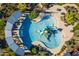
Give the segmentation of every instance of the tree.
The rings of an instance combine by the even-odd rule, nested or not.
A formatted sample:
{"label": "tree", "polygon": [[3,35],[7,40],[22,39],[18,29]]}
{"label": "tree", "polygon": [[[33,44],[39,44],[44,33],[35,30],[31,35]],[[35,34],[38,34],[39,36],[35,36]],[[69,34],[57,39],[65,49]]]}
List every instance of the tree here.
{"label": "tree", "polygon": [[79,30],[79,23],[74,27],[73,28],[74,32],[75,30]]}
{"label": "tree", "polygon": [[39,13],[38,15],[38,12],[34,11],[31,11],[29,15],[30,20],[31,19],[34,19],[38,17]]}
{"label": "tree", "polygon": [[31,51],[32,54],[35,55],[38,53],[38,49],[40,49],[36,46],[32,46]]}
{"label": "tree", "polygon": [[2,19],[0,19],[0,29],[3,29],[5,25],[5,21]]}
{"label": "tree", "polygon": [[66,22],[69,24],[74,24],[79,18],[79,14],[77,8],[76,8],[72,6],[67,8],[67,13],[65,15]]}
{"label": "tree", "polygon": [[[42,47],[33,46],[31,49],[31,51],[32,55],[43,56],[48,56],[53,55],[53,54],[44,48]],[[41,50],[40,51],[40,49],[41,49]]]}
{"label": "tree", "polygon": [[75,30],[74,33],[75,36],[79,37],[79,30]]}
{"label": "tree", "polygon": [[1,49],[5,51],[2,55],[3,56],[16,56],[16,55],[9,47],[5,47],[7,48]]}
{"label": "tree", "polygon": [[79,19],[79,14],[77,14],[76,13],[75,18],[77,18],[78,21]]}
{"label": "tree", "polygon": [[65,4],[66,3],[59,3],[57,4],[61,6]]}
{"label": "tree", "polygon": [[75,13],[71,12],[67,12],[65,15],[65,18],[68,24],[73,24],[74,23],[76,19],[75,18]]}
{"label": "tree", "polygon": [[4,36],[4,34],[5,22],[3,19],[0,19],[0,39],[4,39],[5,34]]}
{"label": "tree", "polygon": [[75,36],[79,36],[79,23],[74,27],[73,28],[73,29]]}
{"label": "tree", "polygon": [[26,4],[22,3],[20,3],[19,2],[18,7],[21,11],[25,11],[27,7]]}
{"label": "tree", "polygon": [[79,3],[77,3],[76,4],[79,8]]}
{"label": "tree", "polygon": [[1,11],[0,12],[0,18],[3,18],[4,13]]}
{"label": "tree", "polygon": [[5,14],[3,15],[5,18],[10,16],[15,9],[13,5],[15,4],[2,4],[1,7],[2,5],[2,10],[1,11]]}

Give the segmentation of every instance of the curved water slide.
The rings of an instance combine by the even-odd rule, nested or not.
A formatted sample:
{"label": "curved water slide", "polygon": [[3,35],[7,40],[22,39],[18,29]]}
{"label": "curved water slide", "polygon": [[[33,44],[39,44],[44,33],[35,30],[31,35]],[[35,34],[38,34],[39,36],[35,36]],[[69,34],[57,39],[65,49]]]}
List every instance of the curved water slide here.
{"label": "curved water slide", "polygon": [[16,54],[20,55],[24,55],[24,49],[20,48],[14,41],[12,37],[12,29],[13,25],[17,20],[18,18],[22,16],[22,13],[19,11],[15,11],[9,18],[6,25],[5,30],[5,37],[6,41],[9,46]]}

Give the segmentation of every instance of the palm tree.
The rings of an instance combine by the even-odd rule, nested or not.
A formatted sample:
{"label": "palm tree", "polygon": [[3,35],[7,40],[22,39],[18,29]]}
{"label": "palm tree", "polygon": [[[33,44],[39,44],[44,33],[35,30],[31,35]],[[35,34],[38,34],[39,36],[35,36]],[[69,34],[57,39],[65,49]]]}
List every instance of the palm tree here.
{"label": "palm tree", "polygon": [[38,17],[39,13],[35,11],[31,11],[29,15],[29,16],[30,19],[34,19]]}
{"label": "palm tree", "polygon": [[31,51],[32,55],[37,55],[37,54],[39,50],[40,49],[36,46],[32,46]]}
{"label": "palm tree", "polygon": [[27,9],[27,5],[24,3],[19,3],[17,6],[19,10],[24,11]]}

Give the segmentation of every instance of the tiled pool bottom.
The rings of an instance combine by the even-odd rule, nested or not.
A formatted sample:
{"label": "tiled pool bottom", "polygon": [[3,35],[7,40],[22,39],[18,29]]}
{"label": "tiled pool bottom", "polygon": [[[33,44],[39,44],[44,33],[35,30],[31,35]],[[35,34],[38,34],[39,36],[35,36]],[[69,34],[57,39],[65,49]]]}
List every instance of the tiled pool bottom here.
{"label": "tiled pool bottom", "polygon": [[[32,45],[31,43],[37,40],[41,41],[46,47],[50,48],[54,48],[58,47],[61,41],[61,35],[59,30],[55,27],[54,26],[54,21],[55,19],[53,17],[49,16],[44,16],[42,20],[41,21],[37,23],[33,21],[27,17],[26,18],[23,22],[23,23],[20,29],[20,37],[21,37],[23,41],[25,46],[26,46],[30,49]],[[44,35],[44,31],[47,30],[48,28],[51,32],[47,34],[47,38],[46,35],[45,33]],[[47,39],[47,40],[46,41],[46,39]]]}

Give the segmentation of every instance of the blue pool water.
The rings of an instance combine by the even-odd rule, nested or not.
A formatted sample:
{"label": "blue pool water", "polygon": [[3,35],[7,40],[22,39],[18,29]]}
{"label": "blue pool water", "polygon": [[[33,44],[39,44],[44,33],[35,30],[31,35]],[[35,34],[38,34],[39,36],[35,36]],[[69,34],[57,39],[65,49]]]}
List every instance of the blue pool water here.
{"label": "blue pool water", "polygon": [[[25,45],[29,48],[32,46],[31,42],[37,41],[37,40],[42,42],[45,46],[49,48],[53,48],[58,47],[61,41],[61,37],[60,32],[55,26],[54,28],[54,21],[55,23],[54,19],[55,20],[52,16],[44,16],[42,20],[39,22],[38,23],[31,20],[27,17],[26,18],[23,22],[23,23],[20,29],[20,35]],[[49,30],[46,34],[45,31],[47,30]]]}
{"label": "blue pool water", "polygon": [[29,18],[27,16],[25,20],[24,20],[22,25],[20,29],[20,33],[19,31],[20,37],[21,37],[24,44],[24,45],[28,47],[28,49],[30,49],[32,45],[31,42],[32,42],[29,35],[29,28],[31,23]]}

